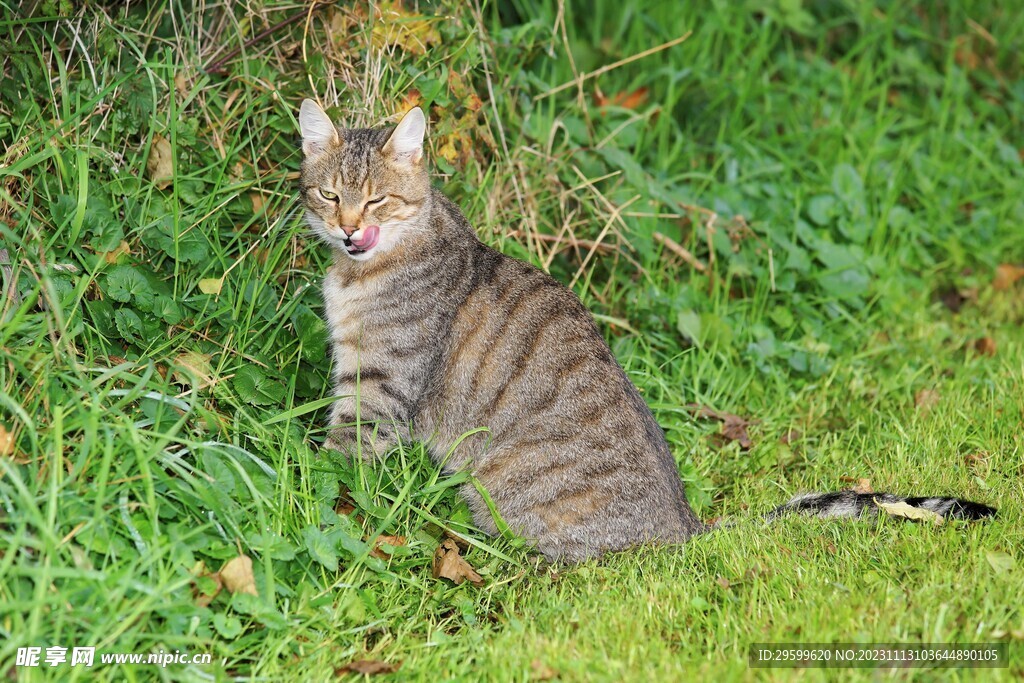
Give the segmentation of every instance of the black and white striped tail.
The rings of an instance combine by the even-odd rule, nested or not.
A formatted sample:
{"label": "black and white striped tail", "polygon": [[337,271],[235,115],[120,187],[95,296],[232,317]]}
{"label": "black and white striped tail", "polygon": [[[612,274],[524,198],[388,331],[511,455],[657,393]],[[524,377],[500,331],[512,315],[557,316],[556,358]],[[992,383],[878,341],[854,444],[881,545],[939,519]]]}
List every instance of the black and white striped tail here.
{"label": "black and white striped tail", "polygon": [[845,490],[837,492],[823,493],[799,494],[767,515],[770,520],[784,514],[797,513],[821,517],[857,517],[863,515],[875,515],[878,511],[875,501],[887,504],[903,502],[911,506],[934,512],[947,519],[960,520],[980,520],[996,516],[996,509],[983,504],[951,497],[905,497],[884,493],[858,493],[852,490]]}

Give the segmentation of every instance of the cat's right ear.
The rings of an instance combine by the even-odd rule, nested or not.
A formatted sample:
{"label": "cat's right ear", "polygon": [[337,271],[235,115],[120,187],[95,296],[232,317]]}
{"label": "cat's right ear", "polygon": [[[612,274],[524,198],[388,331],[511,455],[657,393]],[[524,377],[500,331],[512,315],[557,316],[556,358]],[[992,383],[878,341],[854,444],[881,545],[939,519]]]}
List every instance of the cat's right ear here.
{"label": "cat's right ear", "polygon": [[299,123],[302,136],[302,148],[305,155],[310,156],[322,153],[332,147],[341,144],[337,129],[325,112],[316,102],[310,99],[304,99],[301,106],[299,116]]}

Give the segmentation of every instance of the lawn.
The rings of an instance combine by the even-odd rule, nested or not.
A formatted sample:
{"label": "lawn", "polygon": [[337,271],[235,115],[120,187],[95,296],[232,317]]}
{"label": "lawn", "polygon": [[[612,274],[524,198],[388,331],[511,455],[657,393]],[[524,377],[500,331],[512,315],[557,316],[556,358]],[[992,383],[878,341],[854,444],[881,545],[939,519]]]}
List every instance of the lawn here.
{"label": "lawn", "polygon": [[[753,643],[1000,643],[1008,646],[1008,669],[901,670],[896,679],[1009,680],[1024,676],[1024,164],[1024,13],[1017,2],[920,3],[771,0],[762,3],[514,0],[481,3],[88,3],[0,1],[0,476],[0,674],[24,680],[326,680],[371,665],[383,680],[527,680],[832,679],[836,670],[749,668],[748,650]],[[642,548],[578,566],[546,566],[516,538],[491,538],[476,530],[457,493],[470,475],[445,476],[413,442],[375,466],[349,464],[320,448],[329,401],[329,358],[318,284],[332,255],[309,235],[297,204],[298,105],[312,95],[350,126],[379,125],[415,104],[429,113],[429,153],[437,185],[461,205],[483,240],[545,269],[580,295],[665,430],[697,514],[729,523],[681,548]],[[795,493],[856,486],[908,495],[953,494],[1000,508],[990,523],[759,519]],[[435,578],[431,561],[446,536],[458,536],[480,585]],[[102,664],[100,653],[210,653],[207,665]],[[94,666],[44,663],[53,647],[96,647]],[[742,431],[699,416],[696,405],[741,417]],[[17,666],[18,648],[41,647],[40,666]],[[866,680],[889,674],[850,668],[842,676]]]}

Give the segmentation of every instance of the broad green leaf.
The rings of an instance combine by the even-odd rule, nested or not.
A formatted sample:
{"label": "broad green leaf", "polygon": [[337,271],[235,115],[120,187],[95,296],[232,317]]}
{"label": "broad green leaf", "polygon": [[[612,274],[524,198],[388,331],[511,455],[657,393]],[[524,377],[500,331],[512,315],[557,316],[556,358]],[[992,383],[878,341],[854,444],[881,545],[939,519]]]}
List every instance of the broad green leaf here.
{"label": "broad green leaf", "polygon": [[220,635],[227,639],[233,639],[242,633],[242,629],[241,621],[237,617],[226,615],[223,613],[214,613],[212,620],[214,627]]}
{"label": "broad green leaf", "polygon": [[297,549],[286,537],[268,532],[261,534],[257,533],[250,537],[250,544],[264,555],[269,556],[271,559],[283,561],[291,560],[295,558]]}
{"label": "broad green leaf", "polygon": [[303,358],[310,361],[324,357],[327,353],[327,329],[323,320],[307,306],[299,305],[292,317],[292,323],[302,345],[302,354]]}
{"label": "broad green leaf", "polygon": [[836,216],[837,199],[831,195],[819,195],[814,197],[809,201],[807,206],[808,216],[813,222],[820,226],[826,226],[832,223]]}
{"label": "broad green leaf", "polygon": [[693,310],[688,309],[678,311],[677,316],[677,330],[694,345],[699,347],[701,344],[701,318],[700,314]]}
{"label": "broad green leaf", "polygon": [[985,553],[987,562],[997,574],[1004,574],[1013,570],[1015,566],[1015,562],[1014,557],[1005,552],[997,551],[988,551]]}
{"label": "broad green leaf", "polygon": [[152,287],[146,277],[135,267],[125,264],[115,266],[107,275],[105,289],[106,294],[113,300],[124,303],[131,303],[141,310],[150,311],[154,302],[155,294]]}
{"label": "broad green leaf", "polygon": [[256,365],[247,365],[242,367],[237,371],[233,379],[232,384],[238,395],[243,401],[257,405],[269,405],[280,402],[285,397],[285,387],[278,381],[268,378],[265,372]]}
{"label": "broad green leaf", "polygon": [[145,338],[145,331],[142,320],[134,310],[126,308],[115,310],[114,319],[115,325],[120,335],[124,340],[141,344]]}
{"label": "broad green leaf", "polygon": [[339,557],[333,541],[322,531],[316,526],[310,525],[303,530],[303,537],[306,548],[311,558],[318,562],[330,571],[338,570]]}
{"label": "broad green leaf", "polygon": [[847,209],[854,218],[863,217],[866,213],[865,193],[863,180],[855,168],[848,164],[839,164],[834,168],[832,180],[832,188],[839,200]]}

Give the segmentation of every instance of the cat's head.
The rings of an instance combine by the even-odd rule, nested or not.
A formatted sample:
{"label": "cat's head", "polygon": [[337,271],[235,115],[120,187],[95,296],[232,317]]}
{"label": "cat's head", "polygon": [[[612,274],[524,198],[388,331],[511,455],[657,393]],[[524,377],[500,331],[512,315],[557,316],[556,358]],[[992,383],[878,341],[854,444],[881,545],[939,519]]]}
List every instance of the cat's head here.
{"label": "cat's head", "polygon": [[345,129],[336,127],[320,106],[309,98],[302,102],[299,118],[304,156],[301,177],[301,190],[308,223],[319,237],[354,260],[363,261],[391,249],[405,237],[422,229],[421,212],[429,196],[430,182],[424,160],[423,145],[426,123],[423,113],[418,107],[410,110],[395,128],[369,129]]}

